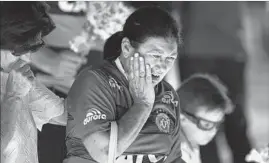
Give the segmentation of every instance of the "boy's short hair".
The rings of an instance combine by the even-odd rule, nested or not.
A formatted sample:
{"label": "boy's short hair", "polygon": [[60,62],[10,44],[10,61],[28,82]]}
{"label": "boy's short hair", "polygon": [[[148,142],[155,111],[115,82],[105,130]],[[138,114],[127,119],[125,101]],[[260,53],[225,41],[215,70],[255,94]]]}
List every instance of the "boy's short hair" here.
{"label": "boy's short hair", "polygon": [[14,1],[4,1],[0,2],[1,22],[1,28],[0,32],[1,32],[0,38],[1,36],[0,48],[7,50],[13,50],[18,47],[22,50],[31,51],[38,50],[39,46],[43,40],[40,40],[40,34],[41,38],[49,34],[55,27],[55,25],[47,13],[49,6],[45,2],[33,1],[27,1],[23,2],[18,1],[12,2]]}
{"label": "boy's short hair", "polygon": [[195,113],[199,110],[197,110],[200,106],[204,106],[207,107],[208,111],[212,111],[217,108],[221,109],[225,114],[230,114],[233,110],[233,105],[229,97],[228,96],[228,91],[225,85],[215,76],[207,74],[195,74],[185,80],[177,91],[177,92],[179,96],[181,109],[182,111],[186,111],[191,113]]}

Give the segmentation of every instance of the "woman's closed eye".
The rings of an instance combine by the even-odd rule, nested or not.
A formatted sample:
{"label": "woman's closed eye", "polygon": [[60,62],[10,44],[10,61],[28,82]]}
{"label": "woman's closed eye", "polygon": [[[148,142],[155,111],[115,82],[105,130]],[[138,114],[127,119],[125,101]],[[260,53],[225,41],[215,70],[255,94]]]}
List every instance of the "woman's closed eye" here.
{"label": "woman's closed eye", "polygon": [[162,57],[159,55],[153,54],[152,56],[156,59],[160,59]]}
{"label": "woman's closed eye", "polygon": [[166,60],[170,62],[172,62],[177,59],[174,57],[167,57]]}

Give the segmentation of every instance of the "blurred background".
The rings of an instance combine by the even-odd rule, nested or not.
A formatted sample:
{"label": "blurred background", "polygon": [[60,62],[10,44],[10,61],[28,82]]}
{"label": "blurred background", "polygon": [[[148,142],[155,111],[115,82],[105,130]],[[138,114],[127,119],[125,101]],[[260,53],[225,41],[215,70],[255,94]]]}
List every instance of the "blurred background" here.
{"label": "blurred background", "polygon": [[[45,40],[48,46],[32,55],[32,67],[38,80],[42,82],[58,95],[65,98],[77,74],[86,66],[97,66],[102,63],[103,59],[102,49],[106,38],[111,34],[120,30],[125,18],[136,8],[149,5],[156,5],[171,13],[179,23],[182,33],[183,45],[180,49],[179,57],[174,67],[165,78],[176,90],[182,81],[195,72],[205,72],[217,75],[226,84],[230,91],[230,95],[236,107],[235,113],[226,118],[225,126],[212,143],[201,149],[203,163],[243,163],[244,155],[252,148],[259,148],[269,143],[269,2],[190,2],[186,1],[176,2],[101,2],[83,2],[52,1],[47,3],[51,6],[50,15],[56,24],[56,28]],[[50,125],[45,125],[42,132],[39,132],[39,155],[40,163],[61,163],[65,155],[65,127]],[[109,13],[111,7],[113,12]]]}

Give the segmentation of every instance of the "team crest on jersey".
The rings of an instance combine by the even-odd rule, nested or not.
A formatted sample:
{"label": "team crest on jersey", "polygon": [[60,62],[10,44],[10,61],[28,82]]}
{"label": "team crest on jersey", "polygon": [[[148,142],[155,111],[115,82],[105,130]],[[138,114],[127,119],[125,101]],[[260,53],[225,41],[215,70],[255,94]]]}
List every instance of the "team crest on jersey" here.
{"label": "team crest on jersey", "polygon": [[161,100],[163,102],[161,103],[169,104],[173,104],[176,108],[178,105],[178,101],[174,99],[174,95],[173,95],[172,91],[168,91],[164,93],[164,95]]}
{"label": "team crest on jersey", "polygon": [[155,121],[156,124],[160,131],[165,133],[169,133],[170,131],[171,125],[171,121],[168,115],[164,113],[161,113],[157,114]]}
{"label": "team crest on jersey", "polygon": [[115,88],[117,88],[119,90],[123,89],[122,88],[117,82],[115,79],[110,76],[109,77],[109,83],[110,87]]}
{"label": "team crest on jersey", "polygon": [[92,108],[93,109],[89,109],[86,115],[86,119],[85,117],[83,124],[86,125],[90,122],[95,120],[99,120],[104,119],[102,120],[106,119],[106,115],[101,113],[98,109]]}

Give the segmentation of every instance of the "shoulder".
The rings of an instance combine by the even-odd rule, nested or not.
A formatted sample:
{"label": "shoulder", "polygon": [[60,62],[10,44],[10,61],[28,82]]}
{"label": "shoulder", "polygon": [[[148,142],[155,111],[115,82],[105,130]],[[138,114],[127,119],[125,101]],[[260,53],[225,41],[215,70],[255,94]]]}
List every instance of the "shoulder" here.
{"label": "shoulder", "polygon": [[96,69],[91,69],[90,67],[86,67],[79,73],[71,87],[68,93],[67,100],[67,101],[71,101],[73,102],[85,97],[91,96],[96,93],[97,89],[100,93],[101,90],[106,89],[105,83],[105,81],[97,72],[96,74]]}
{"label": "shoulder", "polygon": [[178,101],[179,101],[179,97],[176,91],[175,90],[167,81],[163,80],[164,81],[160,81],[162,82],[160,83],[163,88],[162,94],[165,96],[169,95],[173,97],[171,98],[174,99]]}
{"label": "shoulder", "polygon": [[87,86],[92,87],[106,87],[108,86],[108,82],[109,76],[107,72],[105,71],[108,69],[109,65],[106,63],[105,63],[101,65],[102,66],[91,68],[93,67],[87,67],[82,70],[78,75],[72,87],[76,86],[80,86],[87,87]]}
{"label": "shoulder", "polygon": [[162,81],[160,86],[162,87],[161,100],[162,103],[172,106],[174,115],[175,115],[176,119],[176,124],[177,128],[174,132],[174,135],[178,136],[180,135],[176,135],[179,133],[180,125],[180,118],[179,120],[180,112],[180,106],[179,101],[180,103],[179,97],[177,93],[174,89],[168,82],[164,81]]}
{"label": "shoulder", "polygon": [[114,97],[113,88],[110,83],[110,75],[108,70],[112,68],[110,63],[105,63],[101,65],[102,66],[91,68],[93,67],[87,67],[82,70],[78,75],[71,88],[68,94],[68,97],[77,98],[81,97],[98,96]]}
{"label": "shoulder", "polygon": [[172,85],[167,82],[168,81],[162,80],[161,83],[165,88],[165,89],[173,91],[175,91],[173,87],[171,86]]}

